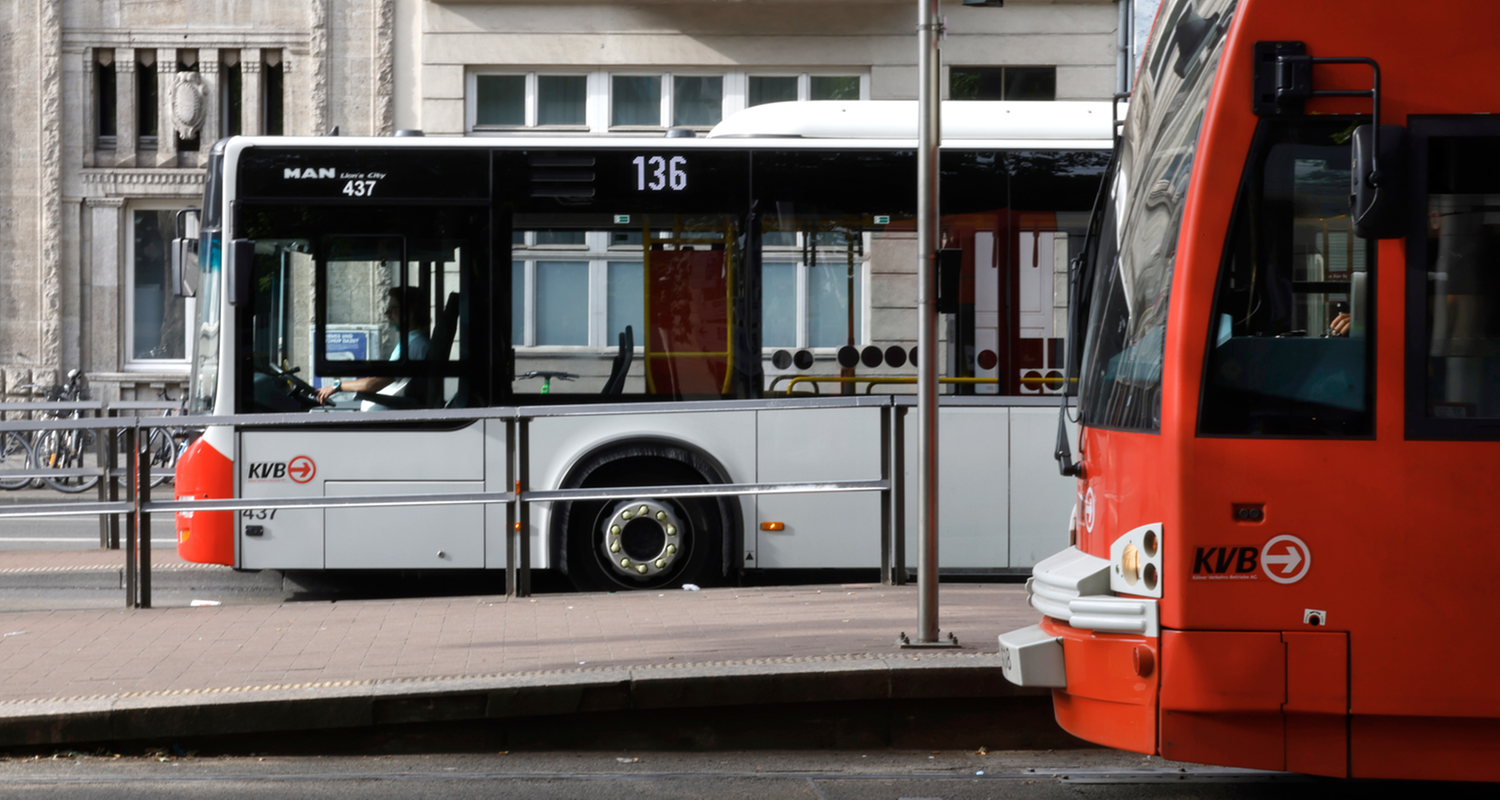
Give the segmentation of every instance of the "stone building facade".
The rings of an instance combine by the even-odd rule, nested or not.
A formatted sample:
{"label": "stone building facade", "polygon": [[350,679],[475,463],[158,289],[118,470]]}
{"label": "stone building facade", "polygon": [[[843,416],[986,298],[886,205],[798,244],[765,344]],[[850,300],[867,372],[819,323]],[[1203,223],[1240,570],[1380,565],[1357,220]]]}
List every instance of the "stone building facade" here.
{"label": "stone building facade", "polygon": [[[387,135],[400,128],[423,129],[429,136],[501,136],[540,131],[570,135],[656,135],[671,126],[706,128],[722,117],[764,99],[913,99],[916,91],[915,3],[907,0],[258,0],[14,0],[0,5],[0,82],[6,101],[0,117],[0,394],[15,401],[75,368],[85,371],[95,399],[155,399],[164,389],[175,397],[184,381],[192,306],[166,287],[167,251],[178,209],[200,205],[205,157],[214,140],[233,133]],[[1119,87],[1118,0],[1010,0],[1001,9],[942,3],[949,31],[944,51],[945,87],[964,85],[981,97],[1018,90],[1046,99],[1108,99]]]}

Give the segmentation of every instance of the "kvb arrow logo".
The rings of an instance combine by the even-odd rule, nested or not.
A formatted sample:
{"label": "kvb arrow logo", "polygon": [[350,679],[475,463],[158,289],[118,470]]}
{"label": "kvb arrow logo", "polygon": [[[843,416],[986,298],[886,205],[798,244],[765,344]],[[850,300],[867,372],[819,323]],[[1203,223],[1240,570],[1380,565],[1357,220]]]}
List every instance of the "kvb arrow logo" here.
{"label": "kvb arrow logo", "polygon": [[1293,535],[1280,535],[1273,538],[1262,548],[1261,563],[1266,576],[1273,581],[1283,584],[1289,584],[1301,580],[1308,572],[1311,562],[1310,550],[1303,541]]}
{"label": "kvb arrow logo", "polygon": [[287,472],[293,481],[303,485],[312,480],[316,473],[316,467],[312,459],[304,455],[295,457],[288,462]]}

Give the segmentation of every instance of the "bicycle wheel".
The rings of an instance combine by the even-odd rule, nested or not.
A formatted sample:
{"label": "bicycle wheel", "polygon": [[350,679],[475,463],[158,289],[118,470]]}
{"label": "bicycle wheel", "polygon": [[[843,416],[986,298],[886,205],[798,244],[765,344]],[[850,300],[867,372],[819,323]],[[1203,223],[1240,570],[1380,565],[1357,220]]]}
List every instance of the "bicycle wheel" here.
{"label": "bicycle wheel", "polygon": [[35,457],[31,445],[24,436],[14,432],[2,432],[0,436],[0,489],[11,490],[23,488],[32,482],[30,478],[7,478],[7,473],[28,471],[35,468]]}
{"label": "bicycle wheel", "polygon": [[153,473],[150,483],[153,488],[173,479],[178,452],[170,430],[166,428],[152,428],[148,437],[148,449],[150,468]]}
{"label": "bicycle wheel", "polygon": [[[81,430],[69,430],[67,431],[47,431],[44,440],[47,446],[39,452],[38,458],[44,468],[57,469],[78,469],[84,467],[85,440]],[[49,477],[44,479],[47,485],[56,490],[66,493],[80,493],[94,487],[99,480],[98,475],[82,477],[67,476]]]}

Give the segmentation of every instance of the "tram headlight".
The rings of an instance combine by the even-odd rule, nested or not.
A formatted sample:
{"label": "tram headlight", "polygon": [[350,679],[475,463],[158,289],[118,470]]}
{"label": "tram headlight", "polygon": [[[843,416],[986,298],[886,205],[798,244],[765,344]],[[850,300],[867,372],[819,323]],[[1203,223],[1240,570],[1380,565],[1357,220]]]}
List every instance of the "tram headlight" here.
{"label": "tram headlight", "polygon": [[1159,522],[1132,529],[1114,541],[1110,549],[1110,590],[1116,593],[1158,598],[1162,597],[1163,555],[1163,527]]}

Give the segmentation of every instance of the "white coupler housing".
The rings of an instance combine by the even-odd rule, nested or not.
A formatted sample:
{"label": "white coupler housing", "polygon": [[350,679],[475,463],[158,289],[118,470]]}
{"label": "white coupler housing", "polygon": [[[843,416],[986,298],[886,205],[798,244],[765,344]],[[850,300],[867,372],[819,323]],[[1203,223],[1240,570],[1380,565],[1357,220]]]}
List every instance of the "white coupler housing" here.
{"label": "white coupler housing", "polygon": [[1001,634],[998,638],[1003,673],[1007,680],[1019,686],[1066,688],[1063,647],[1061,638],[1047,634],[1038,624]]}

